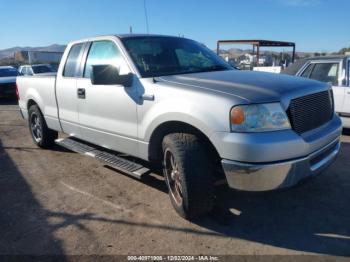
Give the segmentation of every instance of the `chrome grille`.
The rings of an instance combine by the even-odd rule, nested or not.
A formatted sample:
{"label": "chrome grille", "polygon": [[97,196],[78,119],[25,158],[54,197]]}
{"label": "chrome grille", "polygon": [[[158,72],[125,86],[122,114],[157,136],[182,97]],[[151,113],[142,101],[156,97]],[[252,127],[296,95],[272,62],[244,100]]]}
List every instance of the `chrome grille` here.
{"label": "chrome grille", "polygon": [[333,99],[331,91],[324,91],[322,92],[316,93],[301,97],[291,100],[289,107],[287,112],[291,122],[292,128],[299,134],[303,133],[321,126],[331,120],[333,113]]}

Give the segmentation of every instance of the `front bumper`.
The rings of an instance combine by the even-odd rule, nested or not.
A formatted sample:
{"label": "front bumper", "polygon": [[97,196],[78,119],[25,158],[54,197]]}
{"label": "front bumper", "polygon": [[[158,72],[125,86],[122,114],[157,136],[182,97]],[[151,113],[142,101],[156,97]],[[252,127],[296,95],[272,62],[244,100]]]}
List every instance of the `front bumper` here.
{"label": "front bumper", "polygon": [[340,150],[340,142],[338,138],[336,140],[316,151],[306,157],[285,161],[260,164],[254,164],[222,159],[222,166],[226,176],[227,181],[230,187],[235,189],[247,191],[264,191],[277,189],[292,186],[296,184],[301,180],[305,178],[317,175],[333,162]]}

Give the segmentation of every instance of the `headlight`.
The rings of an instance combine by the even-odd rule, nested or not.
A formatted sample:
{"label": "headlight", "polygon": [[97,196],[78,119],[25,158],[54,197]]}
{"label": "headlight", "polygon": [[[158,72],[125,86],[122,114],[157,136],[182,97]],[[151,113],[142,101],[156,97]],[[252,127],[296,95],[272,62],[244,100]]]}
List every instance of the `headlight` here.
{"label": "headlight", "polygon": [[262,104],[244,105],[236,106],[231,109],[231,130],[238,132],[256,132],[271,131],[282,130],[291,128],[290,123],[285,111],[281,107],[280,103],[268,103],[266,104]]}

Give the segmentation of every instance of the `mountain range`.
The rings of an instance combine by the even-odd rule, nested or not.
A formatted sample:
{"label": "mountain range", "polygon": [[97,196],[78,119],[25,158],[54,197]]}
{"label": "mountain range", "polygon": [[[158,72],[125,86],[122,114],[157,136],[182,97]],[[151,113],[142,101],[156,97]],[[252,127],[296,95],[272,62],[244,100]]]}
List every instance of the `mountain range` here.
{"label": "mountain range", "polygon": [[52,45],[40,47],[14,47],[6,49],[0,50],[0,60],[6,58],[13,57],[15,52],[20,51],[43,51],[58,52],[62,52],[64,51],[66,46],[64,45],[52,44]]}

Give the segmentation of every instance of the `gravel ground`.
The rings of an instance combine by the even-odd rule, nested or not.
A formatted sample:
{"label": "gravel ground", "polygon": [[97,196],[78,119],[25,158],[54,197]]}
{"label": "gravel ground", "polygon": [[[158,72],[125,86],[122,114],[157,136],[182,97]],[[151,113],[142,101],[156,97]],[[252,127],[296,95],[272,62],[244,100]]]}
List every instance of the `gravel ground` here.
{"label": "gravel ground", "polygon": [[195,222],[189,222],[179,217],[172,208],[161,176],[154,174],[142,182],[128,177],[105,167],[96,160],[57,147],[52,150],[41,150],[32,143],[25,121],[21,119],[16,103],[0,99],[0,254],[61,254],[65,255],[114,254],[178,254],[245,255],[304,254],[342,256],[350,256],[350,158],[350,132],[344,132],[342,139],[342,150],[337,160],[323,175],[309,180],[293,188],[276,192],[260,193],[245,193],[232,191],[223,186],[218,189],[217,207],[211,215]]}

